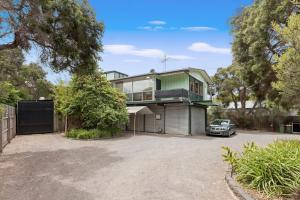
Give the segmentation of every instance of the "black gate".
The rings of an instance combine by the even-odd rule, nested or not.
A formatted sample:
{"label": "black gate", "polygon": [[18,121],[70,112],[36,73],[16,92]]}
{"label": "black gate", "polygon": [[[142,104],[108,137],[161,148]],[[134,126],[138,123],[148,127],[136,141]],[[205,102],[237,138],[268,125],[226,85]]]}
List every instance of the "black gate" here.
{"label": "black gate", "polygon": [[17,113],[17,134],[23,134],[44,133],[48,133],[53,132],[53,129],[54,105],[52,100],[42,100],[38,101],[22,101],[18,102]]}

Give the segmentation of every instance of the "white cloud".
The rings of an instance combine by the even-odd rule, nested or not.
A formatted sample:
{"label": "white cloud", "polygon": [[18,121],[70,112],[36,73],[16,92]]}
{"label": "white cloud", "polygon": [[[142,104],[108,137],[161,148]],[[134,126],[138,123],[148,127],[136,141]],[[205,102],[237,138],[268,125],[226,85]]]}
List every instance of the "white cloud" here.
{"label": "white cloud", "polygon": [[186,31],[206,31],[217,30],[216,28],[203,26],[194,26],[190,27],[182,27],[179,29]]}
{"label": "white cloud", "polygon": [[[160,59],[164,57],[167,53],[159,49],[139,49],[132,45],[122,44],[112,44],[110,45],[104,45],[104,52],[107,52],[112,54],[121,55],[127,55],[143,57],[150,58],[158,58]],[[193,59],[192,57],[184,55],[167,55],[168,58],[176,60],[186,60]]]}
{"label": "white cloud", "polygon": [[188,60],[195,59],[193,57],[182,55],[168,55],[167,58],[174,60]]}
{"label": "white cloud", "polygon": [[154,31],[161,30],[165,28],[161,26],[141,26],[136,28],[142,30]]}
{"label": "white cloud", "polygon": [[201,42],[196,42],[198,43],[194,43],[188,47],[189,50],[199,52],[214,53],[225,54],[230,55],[231,53],[231,52],[230,48],[223,48],[215,47],[209,44]]}
{"label": "white cloud", "polygon": [[154,21],[150,21],[147,23],[154,25],[163,25],[168,24],[164,21],[158,20],[152,20]]}

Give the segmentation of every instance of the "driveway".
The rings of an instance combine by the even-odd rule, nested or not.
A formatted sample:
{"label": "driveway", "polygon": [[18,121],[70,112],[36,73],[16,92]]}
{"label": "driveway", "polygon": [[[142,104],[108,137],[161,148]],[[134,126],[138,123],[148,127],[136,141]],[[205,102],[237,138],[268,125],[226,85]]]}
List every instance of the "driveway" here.
{"label": "driveway", "polygon": [[237,135],[231,138],[209,137],[204,136],[182,137],[147,135],[128,136],[121,138],[109,140],[89,141],[82,141],[67,139],[58,134],[18,136],[4,149],[4,153],[0,157],[0,199],[7,200],[118,200],[209,200],[221,199],[226,200],[234,199],[223,180],[227,165],[221,160],[222,146],[229,146],[237,150],[245,143],[249,141],[254,141],[261,145],[269,143],[278,138],[296,138],[300,139],[300,135],[284,135],[269,133],[240,131]]}

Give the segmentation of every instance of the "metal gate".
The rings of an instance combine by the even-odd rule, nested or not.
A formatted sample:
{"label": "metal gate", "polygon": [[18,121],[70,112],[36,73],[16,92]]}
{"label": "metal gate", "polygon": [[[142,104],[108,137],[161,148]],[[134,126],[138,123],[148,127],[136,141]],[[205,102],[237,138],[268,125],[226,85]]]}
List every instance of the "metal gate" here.
{"label": "metal gate", "polygon": [[54,105],[52,100],[40,100],[36,101],[22,101],[18,102],[17,111],[17,134],[25,134],[44,133],[48,133],[53,132],[54,110]]}

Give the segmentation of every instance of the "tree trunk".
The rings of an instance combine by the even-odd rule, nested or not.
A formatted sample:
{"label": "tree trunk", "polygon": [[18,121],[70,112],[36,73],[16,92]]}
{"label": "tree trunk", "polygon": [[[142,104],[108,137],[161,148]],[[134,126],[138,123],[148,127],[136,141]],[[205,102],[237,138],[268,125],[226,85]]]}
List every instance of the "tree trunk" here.
{"label": "tree trunk", "polygon": [[65,119],[65,135],[67,133],[68,129],[68,116],[66,114]]}

